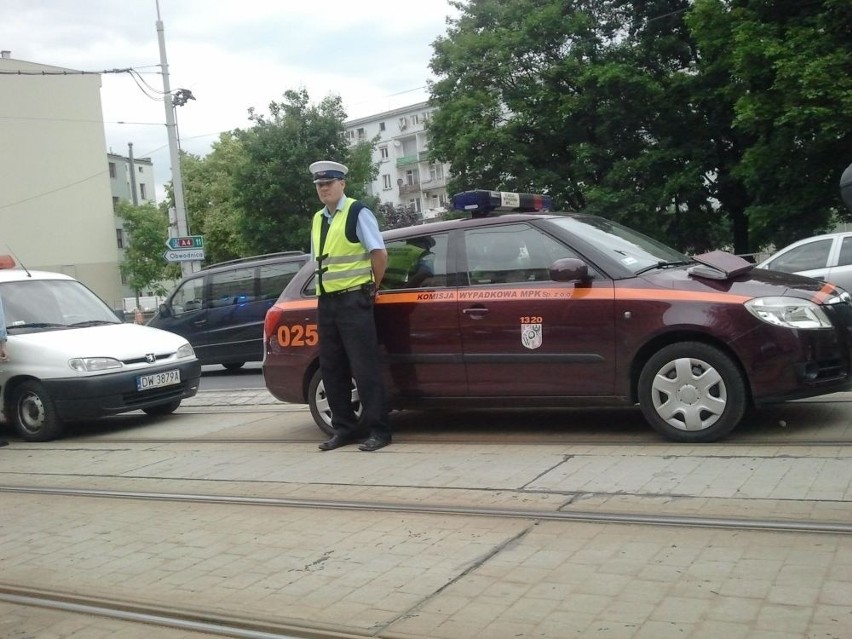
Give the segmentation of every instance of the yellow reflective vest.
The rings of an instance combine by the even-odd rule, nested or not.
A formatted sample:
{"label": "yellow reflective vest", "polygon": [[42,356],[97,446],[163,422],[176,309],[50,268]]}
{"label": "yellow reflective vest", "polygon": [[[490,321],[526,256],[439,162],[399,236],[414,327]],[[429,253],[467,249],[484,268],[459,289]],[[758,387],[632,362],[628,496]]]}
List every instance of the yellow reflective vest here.
{"label": "yellow reflective vest", "polygon": [[332,218],[320,253],[322,227],[325,223],[324,208],[316,212],[313,219],[312,240],[318,265],[317,271],[319,279],[317,288],[318,294],[338,292],[373,281],[370,254],[359,241],[350,242],[346,235],[347,220],[355,200],[351,198],[346,198],[343,209],[336,212]]}

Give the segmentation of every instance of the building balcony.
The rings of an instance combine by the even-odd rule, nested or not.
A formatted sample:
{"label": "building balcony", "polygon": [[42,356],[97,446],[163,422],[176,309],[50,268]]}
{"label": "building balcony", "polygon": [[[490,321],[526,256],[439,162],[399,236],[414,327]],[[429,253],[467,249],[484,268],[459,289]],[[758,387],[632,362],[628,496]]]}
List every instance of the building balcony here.
{"label": "building balcony", "polygon": [[442,176],[437,178],[421,180],[420,184],[421,190],[427,190],[446,187],[447,182],[446,178]]}
{"label": "building balcony", "polygon": [[397,158],[396,163],[396,167],[401,167],[408,166],[413,164],[417,164],[419,160],[417,155],[412,155],[410,156],[405,156]]}
{"label": "building balcony", "polygon": [[421,191],[420,183],[416,182],[413,184],[399,184],[399,196],[405,195],[416,194]]}

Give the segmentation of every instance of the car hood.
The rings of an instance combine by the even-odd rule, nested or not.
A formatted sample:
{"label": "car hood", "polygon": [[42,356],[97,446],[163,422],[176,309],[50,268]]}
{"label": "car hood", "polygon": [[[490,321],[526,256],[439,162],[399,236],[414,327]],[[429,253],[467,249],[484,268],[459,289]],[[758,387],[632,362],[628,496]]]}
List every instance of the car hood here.
{"label": "car hood", "polygon": [[18,334],[10,333],[10,337],[20,344],[30,343],[57,353],[62,353],[68,357],[111,357],[122,360],[138,358],[150,353],[161,355],[175,352],[181,346],[187,342],[185,338],[166,331],[137,324],[124,323],[109,325],[41,331]]}
{"label": "car hood", "polygon": [[721,279],[703,276],[690,267],[655,271],[641,276],[646,282],[658,287],[701,292],[722,292],[747,297],[789,296],[816,301],[830,295],[838,294],[841,290],[831,285],[812,278],[763,269],[751,269],[741,274]]}

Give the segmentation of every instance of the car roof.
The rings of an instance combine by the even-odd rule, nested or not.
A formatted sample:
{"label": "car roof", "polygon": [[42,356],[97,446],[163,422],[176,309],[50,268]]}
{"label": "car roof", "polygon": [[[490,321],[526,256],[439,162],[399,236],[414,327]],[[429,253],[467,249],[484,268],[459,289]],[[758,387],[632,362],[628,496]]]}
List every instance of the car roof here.
{"label": "car roof", "polygon": [[0,269],[0,282],[14,282],[30,280],[69,280],[73,281],[76,279],[66,274],[61,273],[32,270],[28,271],[22,268],[12,268],[10,269]]}
{"label": "car roof", "polygon": [[423,224],[386,230],[382,233],[385,240],[392,240],[407,237],[411,235],[433,234],[465,228],[485,227],[522,221],[537,220],[570,217],[584,217],[583,215],[566,213],[558,214],[551,213],[543,214],[519,213],[508,213],[510,214],[495,215],[473,218],[469,217],[437,222],[430,222]]}
{"label": "car roof", "polygon": [[279,262],[304,261],[308,259],[309,255],[301,251],[287,251],[282,252],[239,258],[210,265],[200,270],[199,273],[205,273],[213,271],[227,270],[239,266],[252,266],[260,263]]}

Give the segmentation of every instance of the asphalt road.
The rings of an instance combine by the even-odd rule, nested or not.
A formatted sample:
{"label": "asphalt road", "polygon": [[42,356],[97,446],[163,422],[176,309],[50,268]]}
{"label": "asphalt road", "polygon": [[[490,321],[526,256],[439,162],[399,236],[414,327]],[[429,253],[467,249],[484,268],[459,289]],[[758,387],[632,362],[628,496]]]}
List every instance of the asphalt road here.
{"label": "asphalt road", "polygon": [[208,365],[202,367],[202,376],[199,390],[258,389],[265,388],[262,372],[262,362],[248,362],[240,369],[231,372],[218,365]]}

